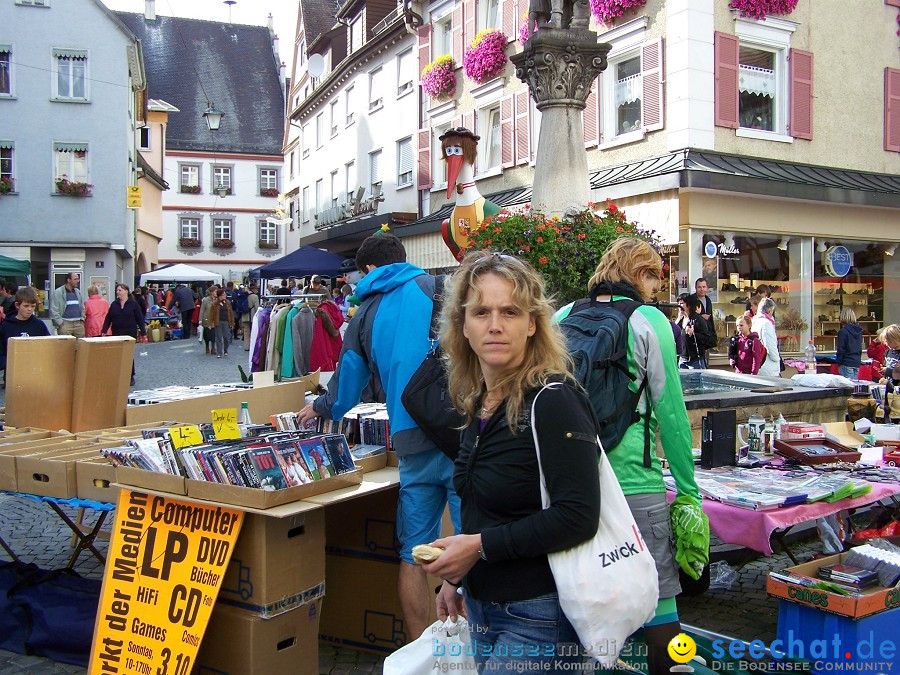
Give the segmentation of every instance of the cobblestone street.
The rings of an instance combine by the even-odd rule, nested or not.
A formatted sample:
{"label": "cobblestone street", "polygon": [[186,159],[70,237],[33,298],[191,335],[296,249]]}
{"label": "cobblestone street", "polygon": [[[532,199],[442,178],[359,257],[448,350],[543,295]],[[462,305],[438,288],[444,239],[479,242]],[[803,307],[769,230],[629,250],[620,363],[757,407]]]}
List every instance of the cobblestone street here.
{"label": "cobblestone street", "polygon": [[[760,639],[767,642],[774,639],[777,619],[777,601],[766,595],[765,582],[767,571],[782,569],[792,564],[785,554],[779,553],[769,558],[757,557],[738,568],[736,580],[730,588],[714,588],[700,596],[679,598],[679,611],[683,623],[745,640]],[[238,380],[237,363],[245,364],[246,352],[236,343],[227,358],[217,359],[204,353],[203,345],[194,338],[189,340],[136,345],[137,388],[149,388],[173,384],[203,384]],[[35,563],[44,569],[63,567],[71,554],[69,530],[44,503],[9,495],[0,495],[0,534],[23,561]],[[333,675],[361,673],[381,674],[382,658],[373,655],[323,644],[319,648],[319,673]],[[35,657],[16,654],[0,650],[0,675],[85,673],[84,669]],[[822,549],[813,532],[802,533],[794,550],[799,559],[805,560]],[[104,569],[92,555],[82,554],[74,568],[85,577],[100,578]],[[737,552],[719,542],[714,548],[714,559],[728,558],[737,567]],[[98,549],[105,555],[109,543],[98,540]],[[87,522],[93,523],[97,514],[87,511]],[[63,507],[72,518],[76,509]],[[9,555],[0,552],[0,560],[9,560]]]}

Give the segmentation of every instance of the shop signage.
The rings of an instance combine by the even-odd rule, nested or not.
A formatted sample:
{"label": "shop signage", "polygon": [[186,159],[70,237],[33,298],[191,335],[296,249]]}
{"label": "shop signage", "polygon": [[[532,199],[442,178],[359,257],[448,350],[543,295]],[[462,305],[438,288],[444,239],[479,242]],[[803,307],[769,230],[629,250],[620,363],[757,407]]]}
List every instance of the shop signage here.
{"label": "shop signage", "polygon": [[664,244],[661,248],[661,257],[675,257],[679,255],[679,244]]}
{"label": "shop signage", "polygon": [[335,224],[339,222],[371,213],[376,213],[378,209],[378,203],[384,201],[384,197],[381,193],[381,183],[376,183],[373,187],[372,196],[367,199],[362,199],[365,189],[364,187],[359,187],[356,193],[344,204],[327,209],[315,215],[316,229]]}
{"label": "shop signage", "polygon": [[126,203],[127,201],[127,208],[141,208],[141,187],[138,185],[129,185],[127,188]]}
{"label": "shop signage", "polygon": [[828,248],[824,255],[824,259],[823,264],[826,274],[832,277],[843,277],[847,275],[852,267],[853,261],[852,255],[846,247],[839,245]]}
{"label": "shop signage", "polygon": [[243,512],[217,506],[186,502],[122,489],[104,575],[88,672],[131,675],[188,675],[191,671],[242,524]]}
{"label": "shop signage", "polygon": [[718,243],[712,239],[707,239],[704,244],[704,255],[709,258],[723,257],[721,258],[735,257],[740,255],[740,250],[735,244],[729,245],[725,243]]}

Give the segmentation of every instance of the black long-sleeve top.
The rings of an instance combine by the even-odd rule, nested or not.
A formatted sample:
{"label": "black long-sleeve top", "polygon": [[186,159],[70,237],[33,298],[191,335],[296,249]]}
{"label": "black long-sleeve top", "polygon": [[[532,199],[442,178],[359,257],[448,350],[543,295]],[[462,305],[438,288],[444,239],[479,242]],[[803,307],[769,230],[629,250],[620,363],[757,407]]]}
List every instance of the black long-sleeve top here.
{"label": "black long-sleeve top", "polygon": [[691,314],[689,320],[694,329],[694,334],[690,335],[684,334],[685,350],[685,356],[688,361],[694,361],[705,356],[706,351],[716,346],[716,338],[711,328],[710,323],[699,314]]}
{"label": "black long-sleeve top", "polygon": [[138,332],[145,336],[145,321],[138,304],[130,297],[123,305],[116,299],[111,303],[102,327],[101,334],[106,333],[107,329],[111,328],[112,335],[137,337]]}
{"label": "black long-sleeve top", "polygon": [[505,405],[500,405],[481,432],[481,420],[475,420],[461,435],[460,451],[455,460],[454,485],[461,499],[462,534],[481,534],[486,560],[479,560],[467,575],[463,583],[470,596],[482,601],[507,602],[532,598],[557,591],[546,554],[564,550],[593,537],[598,527],[600,500],[596,428],[589,402],[584,393],[568,383],[541,392],[536,405],[537,428],[541,451],[541,462],[551,502],[549,509],[542,509],[537,458],[530,424],[532,395],[519,418],[515,435],[511,433],[505,418]]}

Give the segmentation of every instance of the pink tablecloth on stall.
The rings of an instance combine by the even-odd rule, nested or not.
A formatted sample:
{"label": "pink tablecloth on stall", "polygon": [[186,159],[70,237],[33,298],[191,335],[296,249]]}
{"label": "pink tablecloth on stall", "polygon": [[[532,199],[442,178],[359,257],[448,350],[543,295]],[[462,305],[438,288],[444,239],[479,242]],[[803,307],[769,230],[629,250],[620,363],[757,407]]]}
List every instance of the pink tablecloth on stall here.
{"label": "pink tablecloth on stall", "polygon": [[[703,509],[709,518],[711,530],[726,543],[742,546],[758,551],[767,556],[772,555],[771,536],[776,529],[781,529],[837,512],[844,509],[859,507],[870,504],[895,494],[900,494],[900,485],[892,485],[881,483],[871,483],[873,489],[869,494],[853,499],[843,499],[833,503],[821,502],[761,511],[736,507],[706,498],[703,499]],[[676,493],[669,491],[667,495],[670,502],[674,499]]]}

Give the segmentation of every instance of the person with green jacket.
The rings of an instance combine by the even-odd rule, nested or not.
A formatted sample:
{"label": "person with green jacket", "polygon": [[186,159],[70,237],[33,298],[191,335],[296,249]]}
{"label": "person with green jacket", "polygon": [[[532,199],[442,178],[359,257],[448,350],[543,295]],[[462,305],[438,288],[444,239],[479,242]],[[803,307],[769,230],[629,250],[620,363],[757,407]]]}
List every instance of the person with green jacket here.
{"label": "person with green jacket", "polygon": [[[681,632],[675,597],[681,590],[678,572],[679,564],[691,577],[698,578],[708,557],[709,525],[700,507],[701,499],[694,476],[691,429],[684,402],[673,333],[667,318],[656,307],[641,305],[629,318],[627,358],[629,372],[637,377],[629,386],[634,393],[646,378],[647,385],[638,405],[640,419],[630,425],[618,445],[606,451],[642,535],[655,560],[659,578],[660,598],[654,618],[644,626],[644,636],[648,649],[649,675],[661,675],[674,665],[666,650],[670,640]],[[649,301],[658,289],[662,270],[661,258],[652,246],[638,238],[620,238],[613,243],[602,258],[589,284],[590,295],[600,302],[623,300]],[[650,442],[655,445],[657,429],[677,488],[676,506],[670,514],[660,461],[655,452],[651,453],[649,469],[644,462],[645,415],[649,412]],[[572,303],[556,312],[556,320],[561,322],[572,310]],[[673,521],[676,532],[674,551],[672,541]],[[679,537],[690,545],[682,546]]]}

